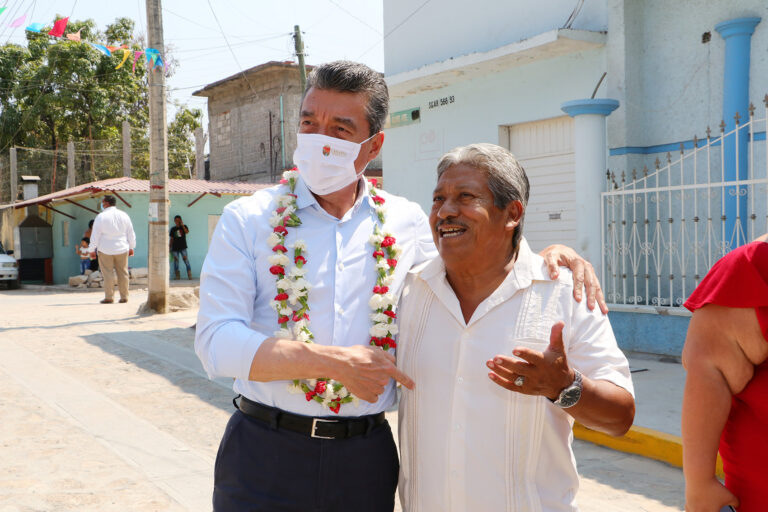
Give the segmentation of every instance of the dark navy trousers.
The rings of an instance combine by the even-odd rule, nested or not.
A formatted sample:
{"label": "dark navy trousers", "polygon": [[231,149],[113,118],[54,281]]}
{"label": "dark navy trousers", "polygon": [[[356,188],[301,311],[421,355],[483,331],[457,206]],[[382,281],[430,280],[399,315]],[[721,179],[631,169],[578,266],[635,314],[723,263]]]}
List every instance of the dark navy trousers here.
{"label": "dark navy trousers", "polygon": [[228,423],[218,451],[215,467],[213,506],[215,512],[347,512],[393,512],[399,468],[397,451],[389,424],[385,422],[364,435],[346,439],[317,439],[289,431],[277,429],[236,410]]}

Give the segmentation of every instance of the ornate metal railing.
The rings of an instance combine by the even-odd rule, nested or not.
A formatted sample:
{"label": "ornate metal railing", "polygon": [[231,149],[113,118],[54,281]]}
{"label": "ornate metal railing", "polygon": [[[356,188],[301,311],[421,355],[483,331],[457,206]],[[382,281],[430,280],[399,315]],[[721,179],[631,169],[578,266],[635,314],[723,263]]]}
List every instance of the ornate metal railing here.
{"label": "ornate metal railing", "polygon": [[764,117],[756,119],[754,105],[749,106],[749,119],[744,124],[736,113],[734,129],[727,131],[725,123],[721,122],[719,136],[713,137],[709,126],[704,140],[694,138],[688,149],[682,143],[677,157],[667,152],[665,163],[656,158],[652,168],[619,173],[607,172],[607,190],[601,196],[602,240],[602,280],[608,302],[616,304],[663,306],[680,306],[716,261],[726,253],[768,231],[768,95],[766,95]]}

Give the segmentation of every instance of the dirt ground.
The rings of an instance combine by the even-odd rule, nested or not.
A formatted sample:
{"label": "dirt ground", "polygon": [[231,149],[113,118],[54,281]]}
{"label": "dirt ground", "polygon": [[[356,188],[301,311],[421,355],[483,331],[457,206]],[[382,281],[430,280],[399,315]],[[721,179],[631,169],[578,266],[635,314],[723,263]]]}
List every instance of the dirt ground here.
{"label": "dirt ground", "polygon": [[[0,431],[0,511],[143,511],[210,510],[213,467],[219,440],[232,409],[230,382],[208,380],[193,351],[196,309],[163,315],[136,314],[145,297],[142,291],[133,291],[129,304],[100,305],[101,293],[27,290],[0,291]],[[582,442],[574,444],[581,477],[580,506],[583,512],[682,511],[683,481],[680,469]],[[390,413],[390,423],[396,426],[396,413]]]}

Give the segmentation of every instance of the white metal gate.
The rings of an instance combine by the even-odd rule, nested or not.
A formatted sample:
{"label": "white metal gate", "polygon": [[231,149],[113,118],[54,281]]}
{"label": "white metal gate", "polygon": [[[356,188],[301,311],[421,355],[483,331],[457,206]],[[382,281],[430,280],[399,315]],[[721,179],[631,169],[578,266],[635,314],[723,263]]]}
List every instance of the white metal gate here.
{"label": "white metal gate", "polygon": [[[768,99],[766,94],[760,119],[755,117],[755,107],[750,105],[748,121],[740,124],[737,113],[735,129],[727,131],[721,122],[719,135],[713,137],[708,127],[706,140],[693,139],[692,148],[688,149],[682,143],[678,155],[667,154],[663,163],[657,157],[654,168],[607,174],[607,191],[602,193],[601,201],[603,284],[608,302],[618,304],[665,306],[680,306],[716,261],[726,253],[768,231]],[[737,169],[737,176],[728,178],[726,168]],[[739,164],[745,167],[747,176],[738,176]]]}

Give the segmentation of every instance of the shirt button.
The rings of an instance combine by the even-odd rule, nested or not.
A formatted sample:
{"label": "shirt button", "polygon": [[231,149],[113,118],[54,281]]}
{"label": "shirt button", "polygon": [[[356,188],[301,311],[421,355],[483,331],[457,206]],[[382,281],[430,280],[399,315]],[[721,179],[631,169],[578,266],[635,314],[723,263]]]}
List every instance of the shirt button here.
{"label": "shirt button", "polygon": [[343,263],[341,262],[339,262],[338,267],[339,270],[342,271],[343,271],[345,267]]}
{"label": "shirt button", "polygon": [[460,376],[457,380],[459,384],[462,384],[464,381],[465,380],[461,377]]}
{"label": "shirt button", "polygon": [[455,430],[458,431],[462,430],[461,429],[461,425],[460,424],[456,424],[455,426]]}
{"label": "shirt button", "polygon": [[343,315],[344,313],[344,309],[339,306],[338,308],[337,306],[337,312],[339,315]]}

